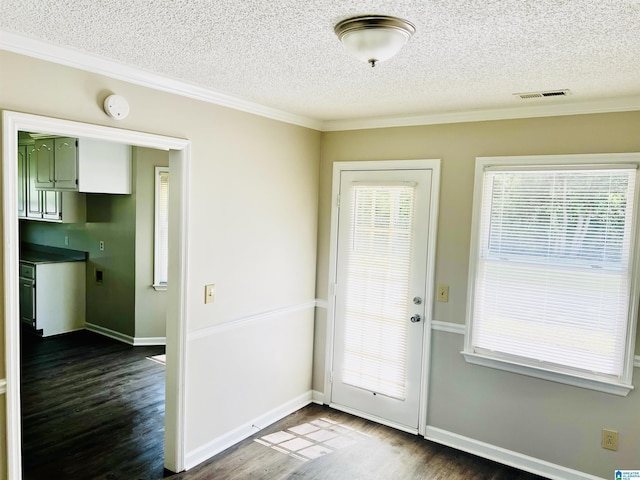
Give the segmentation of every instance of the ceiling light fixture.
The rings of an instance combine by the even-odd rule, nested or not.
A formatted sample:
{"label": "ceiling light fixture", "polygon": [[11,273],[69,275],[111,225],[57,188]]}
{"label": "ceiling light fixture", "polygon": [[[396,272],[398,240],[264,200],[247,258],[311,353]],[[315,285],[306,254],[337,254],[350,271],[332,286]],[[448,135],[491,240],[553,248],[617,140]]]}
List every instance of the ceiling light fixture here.
{"label": "ceiling light fixture", "polygon": [[415,26],[406,20],[389,16],[363,16],[346,19],[337,24],[333,29],[349,54],[360,60],[367,62],[373,67],[380,61],[384,61],[396,55],[415,32]]}

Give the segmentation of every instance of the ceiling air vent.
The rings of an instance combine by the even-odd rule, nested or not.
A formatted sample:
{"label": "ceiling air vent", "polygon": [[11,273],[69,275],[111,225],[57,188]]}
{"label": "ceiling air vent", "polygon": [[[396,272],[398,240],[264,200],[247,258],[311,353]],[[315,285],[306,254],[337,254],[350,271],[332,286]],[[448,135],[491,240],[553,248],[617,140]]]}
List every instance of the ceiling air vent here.
{"label": "ceiling air vent", "polygon": [[560,90],[538,92],[516,93],[512,95],[519,97],[519,98],[524,100],[540,98],[553,97],[567,96],[571,95],[570,89],[562,89]]}

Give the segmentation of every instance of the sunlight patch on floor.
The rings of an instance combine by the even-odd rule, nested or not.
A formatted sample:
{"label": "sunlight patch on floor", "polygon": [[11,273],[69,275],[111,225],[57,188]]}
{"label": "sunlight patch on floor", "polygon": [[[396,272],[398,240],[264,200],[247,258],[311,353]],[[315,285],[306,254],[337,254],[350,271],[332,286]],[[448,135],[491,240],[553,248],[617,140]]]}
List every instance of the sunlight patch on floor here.
{"label": "sunlight patch on floor", "polygon": [[336,450],[347,447],[370,436],[346,426],[325,418],[322,418],[290,428],[285,431],[281,431],[266,435],[254,441],[258,443],[302,461],[308,461],[330,453]]}
{"label": "sunlight patch on floor", "polygon": [[147,357],[146,358],[157,363],[159,363],[163,365],[166,365],[166,354],[161,354],[159,355],[158,355]]}

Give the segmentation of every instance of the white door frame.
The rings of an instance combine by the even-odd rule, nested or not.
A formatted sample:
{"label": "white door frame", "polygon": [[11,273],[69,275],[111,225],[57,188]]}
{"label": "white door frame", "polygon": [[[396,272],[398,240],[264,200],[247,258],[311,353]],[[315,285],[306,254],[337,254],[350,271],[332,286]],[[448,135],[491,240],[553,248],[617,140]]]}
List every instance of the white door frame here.
{"label": "white door frame", "polygon": [[20,334],[18,285],[19,235],[17,200],[17,167],[18,131],[44,132],[64,136],[85,137],[169,151],[172,185],[169,201],[169,237],[172,247],[169,253],[169,272],[171,283],[168,293],[166,332],[166,347],[167,353],[165,416],[165,466],[176,473],[184,470],[185,445],[185,397],[187,292],[187,246],[189,226],[188,211],[188,198],[191,158],[191,144],[189,140],[120,129],[9,111],[4,111],[2,127],[2,175],[3,203],[4,321],[6,380],[7,478],[22,479],[21,442],[20,372]]}
{"label": "white door frame", "polygon": [[[335,323],[335,282],[337,271],[338,220],[338,197],[340,190],[340,179],[342,171],[391,170],[412,170],[427,169],[432,170],[432,178],[427,246],[426,289],[424,293],[425,305],[425,319],[422,358],[422,366],[421,389],[418,434],[424,436],[426,432],[428,389],[430,368],[430,355],[431,333],[435,292],[433,288],[435,276],[435,259],[439,205],[440,165],[440,159],[422,159],[417,160],[356,161],[352,162],[334,162],[333,166],[329,270],[328,298],[326,338],[324,399],[330,402],[332,397],[332,381]],[[394,424],[386,423],[392,427],[406,429]],[[380,418],[369,418],[375,421],[381,422]]]}

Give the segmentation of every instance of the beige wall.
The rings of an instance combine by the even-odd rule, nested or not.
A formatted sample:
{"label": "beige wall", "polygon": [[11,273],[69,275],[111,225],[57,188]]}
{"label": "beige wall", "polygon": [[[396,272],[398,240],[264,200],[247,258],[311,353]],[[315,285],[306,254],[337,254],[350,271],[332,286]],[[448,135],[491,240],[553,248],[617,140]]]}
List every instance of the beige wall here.
{"label": "beige wall", "polygon": [[134,192],[136,205],[135,210],[136,225],[135,244],[135,334],[136,338],[152,338],[165,337],[166,331],[167,296],[165,291],[156,291],[152,288],[154,271],[154,248],[155,166],[169,166],[168,152],[145,148],[134,148],[133,157],[135,187]]}
{"label": "beige wall", "polygon": [[[187,307],[188,317],[186,416],[185,422],[187,455],[241,426],[309,391],[311,383],[313,308],[293,308],[313,301],[315,294],[318,168],[321,135],[316,131],[165,93],[70,68],[0,51],[0,109],[18,111],[189,139],[192,143],[188,193]],[[118,93],[128,99],[132,111],[126,120],[111,120],[102,111],[102,101],[109,93]],[[207,305],[203,301],[203,290],[206,283],[216,283],[216,303]],[[217,329],[220,324],[256,317],[251,323]],[[216,354],[223,347],[228,354],[221,362]],[[252,331],[265,333],[257,338]]]}
{"label": "beige wall", "polygon": [[[188,285],[187,410],[187,454],[305,392],[311,387],[313,312],[288,308],[312,300],[317,277],[317,298],[326,299],[330,212],[331,169],[334,161],[442,158],[442,172],[435,282],[450,285],[450,303],[435,305],[435,320],[464,324],[474,162],[476,156],[640,151],[640,112],[328,133],[322,134],[301,128],[1,51],[0,68],[11,75],[0,75],[0,108],[191,139],[192,143],[189,201]],[[463,336],[435,331],[432,348],[432,372],[429,399],[429,425],[608,479],[614,468],[635,468],[640,444],[640,393],[619,397],[466,364],[460,355]],[[323,390],[325,310],[317,309],[313,388]],[[106,95],[113,92],[126,96],[131,104],[131,115],[120,123],[106,117],[99,106]],[[602,426],[620,431],[620,451],[603,451],[599,445]],[[217,329],[220,324],[271,311],[283,311],[252,323]],[[203,305],[203,285],[216,283],[216,303]]]}
{"label": "beige wall", "polygon": [[[336,161],[440,158],[442,162],[435,282],[450,285],[449,303],[436,303],[434,311],[434,320],[464,324],[465,315],[475,156],[625,152],[640,152],[640,112],[547,118],[325,133],[323,137],[320,180],[317,285],[317,298],[326,299],[327,293],[332,165]],[[625,398],[467,364],[459,353],[463,347],[463,335],[434,331],[432,346],[428,424],[442,429],[570,468],[610,479],[615,468],[638,468],[638,453],[640,449],[640,394],[634,390]],[[317,309],[313,384],[315,390],[323,391],[326,314],[325,309]],[[599,446],[602,427],[620,431],[620,447],[618,452],[605,451]],[[635,369],[637,386],[639,370]]]}

